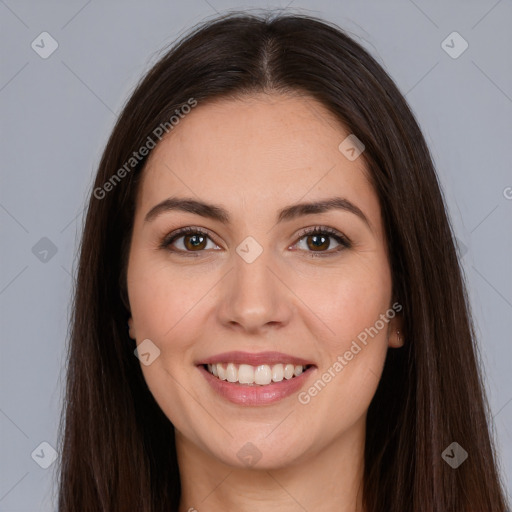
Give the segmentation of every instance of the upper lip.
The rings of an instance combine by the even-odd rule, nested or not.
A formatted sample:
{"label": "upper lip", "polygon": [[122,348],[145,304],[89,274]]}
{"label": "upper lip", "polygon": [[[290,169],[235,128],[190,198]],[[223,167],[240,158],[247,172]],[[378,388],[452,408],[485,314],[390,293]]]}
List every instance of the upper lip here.
{"label": "upper lip", "polygon": [[257,366],[265,364],[270,365],[282,363],[285,364],[290,363],[290,364],[306,366],[307,365],[313,365],[313,363],[304,359],[291,355],[273,351],[271,352],[266,352],[252,353],[240,351],[232,351],[214,355],[198,362],[197,365],[224,363],[246,364],[254,366]]}

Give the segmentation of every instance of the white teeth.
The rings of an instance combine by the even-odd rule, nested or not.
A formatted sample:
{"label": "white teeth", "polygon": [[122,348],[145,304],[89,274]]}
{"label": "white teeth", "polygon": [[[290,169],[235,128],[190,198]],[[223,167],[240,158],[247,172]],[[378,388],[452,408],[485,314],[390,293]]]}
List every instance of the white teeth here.
{"label": "white teeth", "polygon": [[237,369],[233,363],[230,363],[227,365],[226,374],[228,382],[232,382],[233,383],[237,381],[238,379],[238,374]]}
{"label": "white teeth", "polygon": [[288,380],[292,378],[294,374],[295,369],[294,365],[290,364],[287,364],[284,368],[284,378]]}
{"label": "white teeth", "polygon": [[226,375],[226,370],[219,364],[215,365],[213,365],[217,367],[218,377],[221,380],[226,380],[227,376]]}
{"label": "white teeth", "polygon": [[272,380],[275,382],[279,382],[283,380],[284,376],[284,368],[282,364],[277,364],[272,367]]}
{"label": "white teeth", "polygon": [[265,365],[253,366],[245,364],[237,365],[233,363],[223,364],[208,364],[207,368],[210,373],[220,379],[233,383],[237,382],[241,384],[250,385],[267,385],[273,382],[280,382],[284,379],[289,380],[300,375],[305,371],[305,367],[301,365],[285,364]]}
{"label": "white teeth", "polygon": [[254,373],[254,383],[261,385],[269,385],[272,380],[272,374],[270,366],[266,365],[259,365]]}
{"label": "white teeth", "polygon": [[255,374],[254,369],[252,366],[244,364],[239,365],[238,374],[238,379],[239,383],[244,384],[250,384],[254,383]]}

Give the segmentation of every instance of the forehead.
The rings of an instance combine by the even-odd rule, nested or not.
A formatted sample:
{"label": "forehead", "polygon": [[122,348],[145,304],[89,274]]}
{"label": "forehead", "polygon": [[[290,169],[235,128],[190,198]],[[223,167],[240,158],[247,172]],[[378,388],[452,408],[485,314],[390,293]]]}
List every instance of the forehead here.
{"label": "forehead", "polygon": [[230,210],[244,207],[246,212],[255,214],[261,208],[276,210],[281,206],[302,200],[313,200],[327,196],[342,195],[358,202],[361,208],[367,210],[368,216],[378,215],[379,206],[362,157],[351,161],[340,151],[339,146],[350,134],[334,115],[313,98],[307,96],[259,94],[239,99],[225,99],[199,104],[176,125],[153,150],[145,167],[137,203],[143,214],[156,203],[172,195],[194,197],[225,205]]}

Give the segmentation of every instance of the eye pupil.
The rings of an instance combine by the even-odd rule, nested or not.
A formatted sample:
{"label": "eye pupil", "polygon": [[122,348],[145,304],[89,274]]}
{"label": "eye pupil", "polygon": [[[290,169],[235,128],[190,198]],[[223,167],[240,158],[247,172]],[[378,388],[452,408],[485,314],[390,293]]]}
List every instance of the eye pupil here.
{"label": "eye pupil", "polygon": [[313,240],[312,246],[308,241],[308,244],[309,248],[316,249],[325,249],[329,247],[329,237],[322,235],[312,235],[308,237],[308,240]]}
{"label": "eye pupil", "polygon": [[[185,243],[185,245],[188,249],[191,247],[196,249],[199,248],[205,248],[201,246],[205,243],[206,237],[202,235],[198,234],[193,234],[191,235],[187,235],[184,237]],[[190,241],[191,245],[189,248],[188,244]]]}

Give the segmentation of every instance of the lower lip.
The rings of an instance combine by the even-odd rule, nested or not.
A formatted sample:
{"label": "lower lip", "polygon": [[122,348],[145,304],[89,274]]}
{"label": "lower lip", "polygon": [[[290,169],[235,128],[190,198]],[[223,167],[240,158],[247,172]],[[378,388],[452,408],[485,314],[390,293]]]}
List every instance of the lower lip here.
{"label": "lower lip", "polygon": [[245,385],[221,380],[213,375],[200,364],[198,367],[212,388],[219,394],[231,402],[240,405],[246,405],[251,406],[271,404],[287,397],[298,391],[305,384],[306,380],[316,367],[310,367],[298,376],[288,380],[284,379],[280,382],[274,383],[267,385]]}

